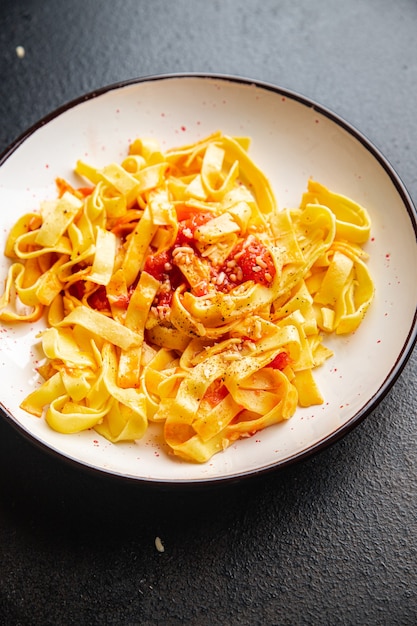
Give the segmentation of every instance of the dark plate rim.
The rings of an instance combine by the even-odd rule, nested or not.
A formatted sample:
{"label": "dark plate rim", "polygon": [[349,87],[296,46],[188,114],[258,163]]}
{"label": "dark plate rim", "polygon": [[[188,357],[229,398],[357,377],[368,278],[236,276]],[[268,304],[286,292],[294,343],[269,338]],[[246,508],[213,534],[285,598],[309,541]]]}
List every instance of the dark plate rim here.
{"label": "dark plate rim", "polygon": [[[192,479],[166,479],[132,476],[101,468],[68,456],[39,440],[27,430],[0,404],[0,415],[17,431],[43,451],[79,469],[83,469],[97,475],[111,477],[132,483],[155,487],[199,487],[239,482],[244,478],[253,478],[282,469],[308,459],[340,440],[372,413],[393,386],[403,370],[417,341],[417,302],[416,309],[409,332],[400,352],[390,371],[376,393],[342,426],[306,449],[266,466],[239,472],[231,475]],[[366,149],[379,163],[388,175],[401,198],[410,218],[417,241],[417,211],[409,194],[399,176],[388,160],[366,136],[346,120],[328,108],[295,91],[261,80],[227,74],[190,72],[150,75],[124,80],[104,86],[71,100],[55,109],[31,126],[13,141],[0,155],[0,167],[31,135],[57,117],[80,104],[116,90],[143,83],[165,80],[173,80],[194,78],[235,83],[271,91],[315,110],[342,128],[363,145]]]}

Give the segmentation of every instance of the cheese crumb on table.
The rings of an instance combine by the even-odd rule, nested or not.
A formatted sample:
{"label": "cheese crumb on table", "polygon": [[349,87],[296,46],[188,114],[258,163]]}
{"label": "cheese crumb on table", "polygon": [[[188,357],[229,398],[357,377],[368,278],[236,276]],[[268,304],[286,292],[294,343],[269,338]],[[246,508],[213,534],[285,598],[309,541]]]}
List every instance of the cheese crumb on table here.
{"label": "cheese crumb on table", "polygon": [[164,552],[165,549],[161,540],[160,537],[157,536],[155,539],[155,546],[159,553],[160,552]]}

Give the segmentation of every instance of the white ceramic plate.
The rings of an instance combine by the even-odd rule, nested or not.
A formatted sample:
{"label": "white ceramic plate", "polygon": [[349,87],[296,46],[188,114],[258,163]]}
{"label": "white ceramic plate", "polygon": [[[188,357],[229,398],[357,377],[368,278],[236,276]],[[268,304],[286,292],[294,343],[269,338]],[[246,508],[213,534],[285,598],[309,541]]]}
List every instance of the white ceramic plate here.
{"label": "white ceramic plate", "polygon": [[[227,77],[187,75],[154,77],[108,87],[64,106],[32,128],[3,155],[0,170],[0,246],[2,250],[9,229],[21,213],[38,208],[41,199],[55,196],[55,177],[60,176],[75,181],[71,170],[79,157],[99,166],[123,158],[130,140],[140,136],[154,136],[165,147],[189,143],[217,130],[232,135],[249,135],[252,139],[250,154],[270,179],[281,207],[298,205],[309,176],[367,206],[372,218],[372,240],[365,246],[370,255],[369,266],[376,284],[375,300],[361,327],[353,336],[326,341],[336,355],[317,371],[316,377],[326,401],[322,406],[298,410],[292,419],[235,444],[203,465],[185,463],[168,455],[156,429],[150,429],[146,438],[135,444],[111,444],[92,431],[76,435],[60,435],[49,429],[43,420],[32,417],[19,409],[20,401],[32,390],[37,378],[35,370],[38,354],[35,336],[43,324],[2,326],[0,343],[1,401],[5,417],[39,445],[85,467],[135,480],[163,483],[192,483],[226,480],[261,472],[299,459],[337,439],[372,410],[394,382],[411,351],[416,335],[417,280],[416,214],[408,194],[389,164],[363,136],[335,115],[301,96],[273,86]],[[8,262],[0,258],[0,279],[5,278]]]}

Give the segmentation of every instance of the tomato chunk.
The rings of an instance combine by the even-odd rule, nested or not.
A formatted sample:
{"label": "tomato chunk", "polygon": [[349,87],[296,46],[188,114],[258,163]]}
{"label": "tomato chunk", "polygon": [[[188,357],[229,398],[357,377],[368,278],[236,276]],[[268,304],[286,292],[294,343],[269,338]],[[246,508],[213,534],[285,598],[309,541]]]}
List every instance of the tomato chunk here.
{"label": "tomato chunk", "polygon": [[171,289],[164,289],[159,292],[155,299],[155,304],[158,306],[171,306],[174,293],[175,292]]}
{"label": "tomato chunk", "polygon": [[291,359],[288,354],[284,351],[280,353],[270,362],[269,366],[275,369],[282,370],[281,371],[291,364]]}
{"label": "tomato chunk", "polygon": [[222,269],[231,281],[237,284],[251,280],[255,282],[266,286],[270,285],[276,273],[276,269],[270,252],[264,244],[259,239],[250,234],[243,242],[239,242],[227,259]]}
{"label": "tomato chunk", "polygon": [[179,227],[176,241],[176,245],[193,244],[195,231],[198,227],[208,222],[213,218],[213,214],[208,212],[196,212],[189,215],[191,216],[179,222]]}
{"label": "tomato chunk", "polygon": [[207,389],[204,395],[203,399],[207,401],[211,406],[215,406],[221,402],[228,394],[229,392],[227,388],[221,380],[215,380]]}
{"label": "tomato chunk", "polygon": [[94,309],[98,311],[110,310],[110,306],[107,297],[106,290],[104,286],[100,286],[96,291],[89,296],[88,301],[89,305]]}
{"label": "tomato chunk", "polygon": [[158,254],[153,255],[149,255],[146,259],[144,269],[148,273],[161,282],[165,279],[169,272],[172,268],[171,261],[171,255],[170,251],[166,250]]}
{"label": "tomato chunk", "polygon": [[69,291],[71,295],[81,300],[84,295],[85,289],[85,282],[80,280],[75,282],[69,287]]}
{"label": "tomato chunk", "polygon": [[154,304],[158,306],[171,306],[174,291],[182,284],[186,281],[179,268],[172,264],[172,249],[153,255],[149,255],[145,262],[144,269],[161,283],[161,287],[155,299]]}
{"label": "tomato chunk", "polygon": [[276,272],[272,257],[269,251],[264,244],[255,237],[251,236],[244,241],[234,255],[238,254],[238,262],[243,274],[243,281],[252,280],[257,283],[265,285],[269,285],[274,277]]}

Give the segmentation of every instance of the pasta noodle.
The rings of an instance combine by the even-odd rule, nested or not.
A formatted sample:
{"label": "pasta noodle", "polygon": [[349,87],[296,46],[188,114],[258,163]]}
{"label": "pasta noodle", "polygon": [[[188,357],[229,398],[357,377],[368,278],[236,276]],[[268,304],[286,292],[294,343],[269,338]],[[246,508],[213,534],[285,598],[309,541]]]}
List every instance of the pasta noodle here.
{"label": "pasta noodle", "polygon": [[229,137],[218,132],[195,143],[163,152],[156,140],[136,139],[123,161],[98,168],[79,160],[74,171],[89,185],[76,188],[58,178],[58,199],[42,203],[39,211],[22,216],[10,231],[4,252],[11,262],[0,302],[0,320],[7,322],[34,322],[46,314],[47,328],[39,334],[46,360],[38,369],[45,382],[22,401],[21,408],[38,417],[44,416],[50,427],[64,434],[93,428],[112,442],[139,440],[151,422],[161,423],[164,440],[174,454],[187,461],[204,462],[239,439],[292,417],[298,407],[324,402],[312,372],[333,354],[321,341],[327,333],[350,334],[358,328],[372,300],[375,287],[366,265],[367,255],[362,247],[371,233],[368,211],[356,203],[311,179],[298,207],[279,211],[270,183],[248,154],[249,139]]}

